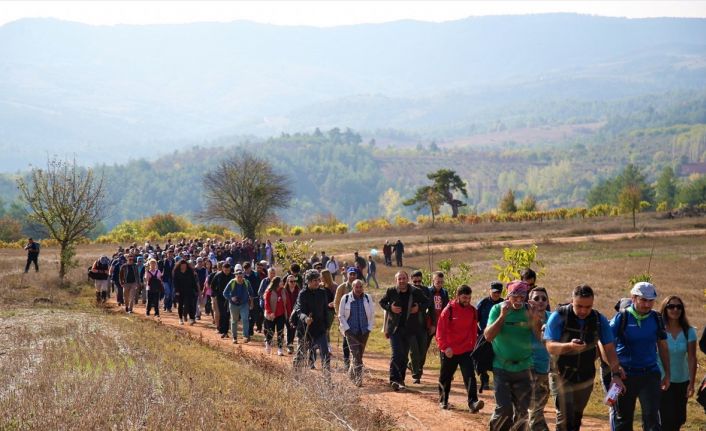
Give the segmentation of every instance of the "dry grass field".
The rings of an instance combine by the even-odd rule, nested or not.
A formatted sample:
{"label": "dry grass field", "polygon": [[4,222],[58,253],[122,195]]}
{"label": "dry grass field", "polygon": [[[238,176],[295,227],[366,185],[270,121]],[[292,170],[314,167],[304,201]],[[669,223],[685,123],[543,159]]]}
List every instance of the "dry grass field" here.
{"label": "dry grass field", "polygon": [[[81,265],[70,273],[71,288],[58,288],[56,250],[45,248],[40,258],[41,272],[22,275],[25,254],[19,250],[0,250],[0,361],[0,429],[254,429],[325,429],[329,428],[386,429],[398,427],[391,418],[363,403],[344,385],[318,386],[310,381],[295,381],[285,368],[226,353],[157,323],[106,313],[90,305],[92,293],[85,276],[85,267],[100,254],[112,251],[114,247],[93,245],[78,248]],[[470,283],[477,301],[497,274],[491,265],[499,262],[504,240],[536,238],[545,273],[538,282],[548,289],[553,307],[568,300],[570,290],[579,283],[588,283],[596,289],[596,309],[611,317],[614,301],[629,294],[628,278],[649,269],[661,298],[672,293],[683,297],[692,324],[700,334],[706,324],[704,284],[700,279],[706,266],[706,245],[704,235],[649,237],[649,232],[665,229],[703,228],[706,220],[698,219],[664,221],[642,216],[643,235],[628,240],[600,241],[601,232],[628,232],[626,219],[582,224],[571,222],[539,225],[485,226],[473,226],[317,238],[315,248],[343,256],[355,249],[381,248],[381,239],[402,237],[410,251],[404,269],[429,268],[429,256],[425,253],[427,237],[434,237],[434,262],[444,259],[469,263],[474,271]],[[605,421],[607,410],[601,403],[602,392],[597,386],[586,415],[593,421]],[[690,399],[688,430],[706,430],[706,414]],[[388,343],[377,330],[372,334],[368,350],[374,358],[389,356]],[[378,280],[385,286],[390,285],[396,269],[379,265]],[[560,243],[559,236],[591,235],[576,243]],[[703,379],[706,361],[700,352],[698,378]],[[429,370],[438,369],[438,358],[429,354]],[[461,250],[450,250],[452,243]]]}

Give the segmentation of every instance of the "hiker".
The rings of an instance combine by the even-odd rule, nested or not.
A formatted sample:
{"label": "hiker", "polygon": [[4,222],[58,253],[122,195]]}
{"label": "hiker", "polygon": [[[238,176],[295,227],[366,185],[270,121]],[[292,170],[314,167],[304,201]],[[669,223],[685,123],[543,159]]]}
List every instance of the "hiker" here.
{"label": "hiker", "polygon": [[358,279],[363,280],[365,280],[365,276],[364,271],[367,267],[367,263],[366,259],[361,256],[360,256],[358,251],[354,251],[354,265],[357,271]]}
{"label": "hiker", "polygon": [[335,295],[338,287],[333,280],[332,275],[329,270],[323,269],[325,270],[320,271],[321,279],[320,287],[324,289],[327,295],[328,302],[327,315],[327,337],[329,344],[329,353],[331,349],[331,343],[330,332],[333,322],[337,317],[336,307],[334,305]]}
{"label": "hiker", "polygon": [[297,329],[296,325],[292,324],[290,317],[291,316],[299,295],[300,290],[295,276],[289,274],[285,279],[285,293],[287,298],[285,302],[286,313],[287,343],[287,354],[293,354],[293,343]]}
{"label": "hiker", "polygon": [[107,256],[102,256],[97,260],[95,261],[91,269],[91,277],[94,281],[94,285],[96,290],[96,303],[105,303],[107,299],[109,290],[109,283],[108,276],[110,265],[110,261]]}
{"label": "hiker", "polygon": [[331,274],[334,281],[335,282],[339,271],[339,267],[338,263],[335,258],[336,257],[332,255],[327,261],[324,265],[324,268],[330,271]]}
{"label": "hiker", "polygon": [[216,273],[212,280],[211,284],[212,296],[216,301],[214,309],[215,318],[218,332],[221,336],[221,338],[225,338],[228,336],[229,318],[229,302],[224,295],[225,288],[234,277],[234,276],[230,262],[226,261],[222,263],[222,270]]}
{"label": "hiker", "polygon": [[[661,315],[652,309],[657,297],[655,286],[648,282],[637,282],[631,290],[632,305],[616,314],[609,323],[616,341],[616,350],[620,364],[626,375],[625,382],[626,390],[618,399],[614,407],[613,426],[614,431],[633,430],[633,420],[636,401],[639,397],[642,413],[643,430],[648,431],[660,430],[659,412],[661,392],[669,389],[671,378],[671,368],[666,333]],[[657,351],[663,365],[663,377],[661,376],[657,358]]]}
{"label": "hiker", "polygon": [[202,257],[197,257],[196,262],[194,269],[197,278],[198,286],[198,290],[196,294],[195,302],[195,306],[196,312],[195,311],[196,320],[201,320],[201,309],[202,305],[205,305],[205,296],[202,294],[205,288],[205,284],[208,273],[208,271],[205,265],[206,259]]}
{"label": "hiker", "polygon": [[[333,303],[335,316],[339,315],[340,306],[340,302],[343,296],[351,292],[352,290],[352,282],[359,278],[355,269],[353,267],[346,269],[347,281],[343,282],[337,287]],[[350,365],[350,351],[347,339],[345,336],[342,342],[342,346],[344,365],[344,369],[349,369]]]}
{"label": "hiker", "polygon": [[403,262],[404,246],[400,239],[398,239],[394,246],[394,251],[396,259],[396,263],[397,267],[401,267],[403,266]]}
{"label": "hiker", "polygon": [[557,413],[557,429],[569,431],[580,430],[584,410],[589,400],[594,385],[595,373],[596,346],[600,345],[610,366],[612,382],[622,388],[621,372],[616,354],[613,334],[606,318],[600,313],[593,309],[594,293],[590,286],[583,284],[573,289],[571,303],[557,308],[549,317],[543,336],[547,350],[556,362],[556,373],[552,373],[550,382],[552,394],[555,398],[555,405]]}
{"label": "hiker", "polygon": [[113,285],[113,289],[115,290],[116,294],[116,299],[118,306],[124,305],[123,289],[120,280],[120,269],[122,265],[126,262],[126,259],[122,253],[118,253],[117,257],[113,259],[109,272],[109,277]]}
{"label": "hiker", "polygon": [[138,284],[135,295],[135,304],[139,303],[139,299],[142,299],[142,304],[145,305],[146,303],[146,292],[143,285],[144,275],[145,274],[144,257],[141,255],[136,255],[136,263],[139,283]]}
{"label": "hiker", "polygon": [[217,266],[217,263],[214,265],[210,258],[206,258],[203,262],[204,262],[204,267],[206,271],[206,276],[205,278],[201,295],[201,302],[204,306],[204,310],[205,314],[212,317],[212,323],[216,323],[214,322],[213,317],[214,306],[211,295],[212,295],[210,284],[214,270],[214,266]]}
{"label": "hiker", "polygon": [[389,240],[386,240],[384,245],[383,246],[382,250],[383,252],[385,265],[389,267],[392,266],[392,245],[389,244]]}
{"label": "hiker", "polygon": [[[478,314],[478,321],[479,337],[483,337],[483,333],[486,327],[491,308],[496,304],[503,302],[502,294],[503,288],[503,284],[497,280],[490,283],[489,293],[488,296],[479,301],[476,305],[476,307]],[[476,370],[480,378],[479,393],[490,389],[488,370],[483,367],[479,367],[480,363],[476,363]]]}
{"label": "hiker", "polygon": [[223,296],[228,302],[230,313],[230,322],[233,344],[238,344],[237,330],[239,321],[242,321],[244,343],[250,342],[249,321],[249,316],[251,297],[250,295],[251,289],[249,281],[245,279],[243,267],[239,264],[236,264],[234,272],[235,277],[231,279],[223,292]]}
{"label": "hiker", "polygon": [[283,339],[287,305],[286,307],[287,296],[284,290],[284,286],[280,277],[274,276],[266,289],[264,296],[264,314],[265,338],[266,336],[265,349],[268,355],[271,351],[272,341],[275,329],[277,333],[277,356],[283,356]]}
{"label": "hiker", "polygon": [[[449,295],[447,291],[444,287],[444,273],[440,271],[432,273],[432,285],[429,287],[421,287],[429,300],[427,308],[420,314],[423,318],[422,326],[426,331],[419,331],[418,338],[420,343],[417,370],[414,365],[415,349],[413,342],[410,348],[413,360],[411,369],[413,373],[414,383],[419,384],[421,379],[429,348],[432,340],[436,335],[436,326],[439,318],[442,312],[449,302]],[[422,274],[421,271],[414,271],[411,277],[413,286],[421,285]]]}
{"label": "hiker", "polygon": [[329,256],[326,255],[325,251],[321,251],[320,261],[324,268],[326,268],[326,266],[329,260],[330,260]]}
{"label": "hiker", "polygon": [[276,276],[276,270],[274,267],[270,267],[267,271],[266,276],[262,278],[260,284],[258,288],[258,298],[255,300],[259,301],[260,305],[263,310],[265,309],[264,295],[271,282]]}
{"label": "hiker", "polygon": [[313,268],[305,272],[306,289],[301,291],[293,310],[292,317],[297,325],[298,347],[294,360],[294,368],[301,367],[306,357],[310,368],[314,368],[314,350],[317,346],[320,351],[323,370],[328,371],[330,367],[330,357],[326,334],[328,299],[326,292],[319,288],[320,276],[319,272]]}
{"label": "hiker", "polygon": [[390,339],[391,353],[389,379],[391,387],[395,391],[407,389],[404,382],[407,366],[407,362],[410,349],[409,336],[416,334],[421,330],[416,314],[428,307],[428,300],[421,290],[415,288],[408,283],[408,274],[404,271],[398,271],[395,276],[396,286],[389,288],[379,302],[382,309],[386,311],[386,315],[384,323],[384,334]]}
{"label": "hiker", "polygon": [[363,363],[362,359],[368,339],[369,335],[373,328],[374,324],[374,315],[375,311],[373,299],[364,292],[364,285],[362,280],[355,280],[352,284],[352,291],[343,296],[339,306],[338,315],[340,330],[346,340],[350,350],[350,354],[352,358],[352,362],[347,370],[349,377],[354,383],[358,387],[362,386],[363,370]]}
{"label": "hiker", "polygon": [[[534,337],[534,333],[532,340],[532,366],[531,370],[532,382],[532,396],[528,413],[529,427],[529,431],[550,431],[544,416],[544,410],[550,394],[549,385],[550,356],[547,350],[543,339],[540,332],[540,337]],[[547,290],[542,287],[534,287],[529,291],[528,298],[528,302],[538,313],[541,321],[540,326],[545,325],[550,315],[548,310],[549,300]]]}
{"label": "hiker", "polygon": [[260,277],[258,271],[253,271],[251,262],[249,260],[243,264],[244,277],[249,283],[250,288],[249,292],[250,298],[250,308],[248,318],[249,332],[247,333],[252,334],[256,331],[260,333],[262,332],[264,317],[263,309],[260,305],[258,298],[258,293],[256,289],[258,289],[260,285]]}
{"label": "hiker", "polygon": [[439,316],[436,327],[436,338],[440,353],[439,392],[439,402],[442,409],[449,409],[448,399],[451,389],[451,385],[456,369],[460,367],[467,396],[467,406],[472,413],[476,413],[483,408],[484,402],[478,399],[475,376],[471,357],[471,353],[476,343],[477,333],[477,311],[471,303],[472,289],[466,284],[459,286],[456,295],[456,299],[448,303]]}
{"label": "hiker", "polygon": [[379,283],[376,278],[376,264],[371,255],[369,255],[367,262],[367,271],[366,282],[368,286],[372,286],[370,285],[371,280],[375,282],[375,288],[378,289],[379,287]]}
{"label": "hiker", "polygon": [[133,310],[133,306],[135,301],[135,297],[137,289],[140,283],[139,272],[133,255],[129,255],[126,263],[121,266],[119,272],[120,285],[122,286],[126,313],[131,314]]}
{"label": "hiker", "polygon": [[159,268],[163,275],[162,281],[164,288],[164,311],[172,312],[174,297],[174,290],[172,286],[172,276],[175,264],[174,255],[174,249],[168,249],[165,257],[160,263]]}
{"label": "hiker", "polygon": [[[694,396],[696,376],[696,342],[697,336],[695,328],[690,326],[686,314],[685,305],[679,296],[669,296],[661,304],[660,313],[665,324],[669,352],[670,378],[669,388],[661,394],[659,414],[661,422],[661,431],[677,431],[685,424],[687,415],[686,407],[688,399]],[[664,375],[662,362],[658,361],[661,370]]]}
{"label": "hiker", "polygon": [[24,248],[27,252],[27,259],[25,268],[24,273],[28,273],[31,263],[34,263],[35,268],[35,272],[39,272],[38,263],[38,258],[40,251],[40,245],[31,238],[28,238],[28,242]]}
{"label": "hiker", "polygon": [[198,283],[197,276],[193,268],[186,259],[181,259],[176,265],[172,278],[172,284],[177,301],[178,313],[181,326],[190,318],[190,325],[195,325],[196,304],[196,300],[198,293]]}
{"label": "hiker", "polygon": [[529,287],[526,283],[516,280],[507,285],[507,300],[492,307],[488,319],[488,324],[483,334],[492,345],[494,354],[493,367],[496,406],[488,425],[491,431],[501,431],[527,428],[528,412],[531,399],[532,335],[540,336],[540,322],[537,312],[526,304],[526,300]]}
{"label": "hiker", "polygon": [[163,291],[162,274],[158,267],[158,262],[153,258],[148,261],[147,269],[144,276],[144,285],[146,286],[147,296],[146,315],[149,316],[152,309],[154,309],[154,315],[159,318],[159,300]]}

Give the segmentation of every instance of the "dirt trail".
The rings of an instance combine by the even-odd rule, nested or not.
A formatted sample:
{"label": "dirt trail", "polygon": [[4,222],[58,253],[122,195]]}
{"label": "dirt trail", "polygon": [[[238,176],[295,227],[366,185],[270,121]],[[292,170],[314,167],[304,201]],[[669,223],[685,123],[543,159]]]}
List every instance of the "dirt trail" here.
{"label": "dirt trail", "polygon": [[[352,385],[345,389],[357,391],[364,404],[391,414],[400,429],[417,430],[485,430],[494,407],[493,393],[487,391],[479,396],[485,403],[485,407],[477,414],[470,414],[465,405],[465,395],[459,370],[455,378],[450,399],[451,409],[444,411],[439,408],[437,387],[438,371],[434,370],[427,371],[423,377],[421,386],[412,384],[409,372],[407,378],[408,390],[403,392],[393,392],[388,385],[389,355],[374,353],[365,355],[366,374],[363,388],[357,388]],[[263,336],[257,333],[249,344],[243,344],[233,345],[230,338],[221,340],[209,318],[199,321],[193,326],[187,325],[179,325],[177,312],[161,312],[161,323],[178,329],[217,348],[255,357],[265,356]],[[332,330],[332,369],[341,369],[342,355],[339,338]],[[584,418],[583,430],[604,430],[607,424],[592,418]],[[279,358],[274,352],[266,357],[280,366],[290,366],[292,358],[289,354]],[[144,305],[140,304],[134,307],[133,318],[154,319],[145,315]],[[545,411],[548,423],[553,424],[555,417],[551,400]],[[124,313],[122,308],[112,301],[108,306],[114,313]]]}

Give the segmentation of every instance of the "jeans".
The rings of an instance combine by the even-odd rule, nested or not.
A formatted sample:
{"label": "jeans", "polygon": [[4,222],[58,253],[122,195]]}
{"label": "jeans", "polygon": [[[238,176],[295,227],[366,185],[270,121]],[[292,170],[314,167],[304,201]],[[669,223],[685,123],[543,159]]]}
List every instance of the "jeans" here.
{"label": "jeans", "polygon": [[281,315],[274,318],[274,320],[265,319],[264,324],[266,341],[268,345],[272,345],[272,340],[274,335],[275,329],[277,332],[277,342],[278,348],[282,348],[283,339],[285,322],[285,316]]}
{"label": "jeans", "polygon": [[368,285],[368,286],[372,287],[371,283],[370,282],[372,279],[375,283],[375,288],[379,288],[379,283],[376,278],[376,274],[374,273],[368,272],[367,276],[366,277],[366,282]]}
{"label": "jeans", "polygon": [[410,348],[409,339],[406,333],[393,333],[389,337],[392,352],[391,357],[389,375],[389,381],[404,384],[407,366],[407,359],[409,355]]}
{"label": "jeans", "polygon": [[477,389],[474,371],[473,362],[469,352],[458,354],[454,354],[450,359],[442,352],[440,352],[439,396],[439,402],[447,406],[451,387],[452,380],[457,368],[460,367],[464,383],[467,393],[467,402],[469,406],[474,402],[478,400],[477,393]]}
{"label": "jeans", "polygon": [[33,255],[28,255],[26,264],[24,272],[27,273],[29,270],[31,262],[32,263],[34,263],[36,273],[37,272],[39,271],[38,264],[38,254],[31,254]]}
{"label": "jeans", "polygon": [[686,397],[689,381],[680,383],[670,383],[668,390],[662,393],[660,405],[660,415],[662,426],[662,431],[678,431],[686,421],[687,414],[686,407],[688,399]]}
{"label": "jeans", "polygon": [[124,305],[125,303],[123,292],[123,287],[119,282],[115,282],[116,294],[116,299],[119,305]]}
{"label": "jeans", "polygon": [[408,341],[410,352],[410,357],[409,368],[412,370],[412,379],[421,379],[423,372],[423,367],[426,360],[427,350],[429,338],[425,330],[416,334],[408,335]]}
{"label": "jeans", "polygon": [[237,339],[237,332],[238,322],[242,320],[243,332],[243,337],[249,338],[249,304],[241,304],[237,305],[231,302],[229,305],[230,313],[231,317],[230,321],[231,331],[233,339]]}
{"label": "jeans", "polygon": [[364,352],[370,333],[366,332],[361,334],[352,334],[349,330],[344,338],[347,340],[347,343],[350,348],[350,352],[352,357],[352,361],[348,370],[349,377],[354,383],[358,385],[362,384],[363,368],[363,363],[362,359]]}
{"label": "jeans", "polygon": [[532,370],[532,385],[533,391],[529,411],[529,429],[532,431],[550,431],[544,416],[544,410],[549,397],[549,390],[548,373],[539,373]]}
{"label": "jeans", "polygon": [[125,283],[123,287],[124,295],[123,293],[126,310],[132,311],[135,301],[136,292],[138,287],[138,283]]}
{"label": "jeans", "polygon": [[305,358],[306,358],[309,365],[313,367],[315,362],[314,355],[315,349],[318,345],[321,354],[322,366],[324,370],[330,370],[330,355],[328,349],[328,344],[326,331],[321,334],[316,336],[307,333],[306,335],[302,334],[298,341],[297,351],[294,360],[294,367],[296,368],[302,366]]}
{"label": "jeans", "polygon": [[649,374],[628,376],[625,382],[626,390],[624,394],[619,397],[615,405],[614,424],[613,430],[618,431],[633,431],[633,421],[636,401],[639,397],[642,413],[642,427],[643,431],[661,431],[659,412],[661,392],[660,383],[660,372],[654,372]]}
{"label": "jeans", "polygon": [[164,293],[164,310],[172,311],[173,302],[174,298],[174,294],[172,286],[171,281],[163,281]]}
{"label": "jeans", "polygon": [[568,381],[555,373],[551,373],[549,377],[551,393],[555,398],[557,430],[564,431],[575,431],[580,429],[582,419],[584,410],[588,402],[593,389],[594,378],[583,382],[573,383]]}
{"label": "jeans", "polygon": [[531,373],[529,369],[516,372],[512,372],[497,368],[494,368],[493,372],[494,376],[495,398],[496,406],[490,420],[489,427],[490,431],[524,430],[528,430],[528,411],[530,403],[532,390],[531,383]]}

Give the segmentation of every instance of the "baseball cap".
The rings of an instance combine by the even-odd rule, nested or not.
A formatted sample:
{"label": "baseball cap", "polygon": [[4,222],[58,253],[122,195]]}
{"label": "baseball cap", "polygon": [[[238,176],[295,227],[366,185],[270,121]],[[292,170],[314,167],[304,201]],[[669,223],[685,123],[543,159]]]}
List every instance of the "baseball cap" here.
{"label": "baseball cap", "polygon": [[410,277],[422,277],[423,275],[422,271],[420,270],[414,270],[416,271],[412,272]]}
{"label": "baseball cap", "polygon": [[349,274],[352,273],[356,273],[357,275],[357,272],[355,268],[353,267],[349,267],[346,272]]}
{"label": "baseball cap", "polygon": [[243,269],[242,265],[238,263],[234,266],[234,270],[237,274],[237,271],[243,271]]}
{"label": "baseball cap", "polygon": [[494,281],[490,283],[490,290],[494,292],[502,292],[503,288],[503,283],[498,281]]}
{"label": "baseball cap", "polygon": [[657,293],[654,285],[648,282],[637,282],[633,287],[630,292],[632,296],[633,295],[640,296],[648,300],[652,300],[657,298]]}

